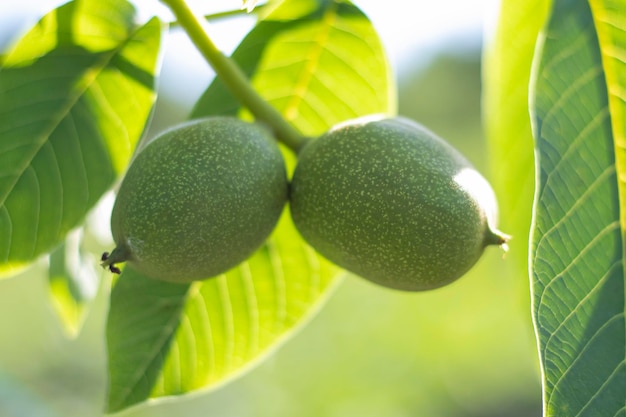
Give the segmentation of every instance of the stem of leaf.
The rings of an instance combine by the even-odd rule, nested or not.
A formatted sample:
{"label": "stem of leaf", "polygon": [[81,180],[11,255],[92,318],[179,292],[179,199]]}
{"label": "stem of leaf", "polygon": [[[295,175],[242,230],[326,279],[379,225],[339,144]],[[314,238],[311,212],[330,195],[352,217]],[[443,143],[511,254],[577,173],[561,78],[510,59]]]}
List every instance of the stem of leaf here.
{"label": "stem of leaf", "polygon": [[185,0],[162,0],[173,12],[179,24],[185,31],[196,47],[215,71],[216,75],[223,81],[237,99],[259,120],[269,125],[277,139],[296,153],[301,149],[308,139],[302,135],[274,108],[262,97],[256,92],[239,66],[231,59],[223,54],[214,44],[204,27],[202,18],[197,17],[189,7]]}

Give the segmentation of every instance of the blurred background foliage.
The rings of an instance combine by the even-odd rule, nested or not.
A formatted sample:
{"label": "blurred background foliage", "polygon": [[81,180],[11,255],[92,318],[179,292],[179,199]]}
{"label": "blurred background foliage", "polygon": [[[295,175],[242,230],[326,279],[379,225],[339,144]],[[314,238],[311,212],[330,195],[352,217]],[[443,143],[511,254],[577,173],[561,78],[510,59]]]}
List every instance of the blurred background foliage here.
{"label": "blurred background foliage", "polygon": [[[348,275],[320,312],[289,340],[250,371],[214,391],[139,406],[121,414],[128,417],[203,416],[238,417],[268,416],[277,417],[400,417],[417,416],[440,417],[529,417],[541,415],[541,389],[535,342],[530,316],[527,273],[516,269],[498,249],[490,249],[470,273],[455,284],[432,292],[409,294],[385,289]],[[84,324],[82,332],[74,339],[67,339],[49,300],[43,266],[37,265],[17,277],[0,282],[0,417],[88,417],[101,415],[105,397],[106,375],[104,329],[106,317],[109,274],[102,273],[103,283]],[[481,127],[480,40],[452,39],[427,56],[416,56],[399,70],[399,113],[421,122],[458,147],[488,178],[498,172],[487,172],[488,156]],[[152,132],[184,119],[194,102],[172,96],[178,88],[174,77],[164,74]],[[512,241],[510,251],[527,251],[525,238]]]}

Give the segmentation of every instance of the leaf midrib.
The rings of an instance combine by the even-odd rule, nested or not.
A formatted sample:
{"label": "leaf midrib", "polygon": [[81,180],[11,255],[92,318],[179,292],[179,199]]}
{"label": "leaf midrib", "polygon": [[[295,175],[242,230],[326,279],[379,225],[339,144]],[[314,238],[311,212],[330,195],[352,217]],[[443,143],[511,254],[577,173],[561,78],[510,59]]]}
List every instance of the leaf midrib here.
{"label": "leaf midrib", "polygon": [[337,14],[337,3],[332,2],[324,13],[322,21],[324,24],[324,30],[320,30],[315,38],[312,42],[313,46],[308,53],[305,66],[294,86],[294,93],[286,107],[284,113],[288,119],[292,119],[304,97],[304,93],[308,91],[308,87],[311,83],[321,55],[325,48],[324,46],[329,38],[331,30]]}

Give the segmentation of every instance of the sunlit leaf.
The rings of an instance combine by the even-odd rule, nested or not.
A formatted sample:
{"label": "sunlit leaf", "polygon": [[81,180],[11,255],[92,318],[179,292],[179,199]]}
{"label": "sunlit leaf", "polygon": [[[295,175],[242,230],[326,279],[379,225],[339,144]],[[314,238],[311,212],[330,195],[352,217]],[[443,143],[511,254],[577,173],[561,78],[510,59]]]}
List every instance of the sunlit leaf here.
{"label": "sunlit leaf", "polygon": [[[507,258],[516,261],[519,275],[528,276],[528,247],[534,186],[533,144],[528,107],[529,84],[532,60],[538,34],[546,20],[551,0],[501,0],[494,31],[486,35],[483,59],[483,118],[488,141],[491,170],[490,180],[497,195],[500,209],[500,228],[513,236]],[[527,295],[528,281],[519,280]]]}
{"label": "sunlit leaf", "polygon": [[[626,13],[626,0],[591,0],[590,4],[600,45],[600,51],[602,58],[602,63],[607,85],[609,109],[611,116],[611,123],[616,155],[616,166],[619,173],[626,173],[626,21],[624,17]],[[621,213],[620,218],[622,230],[626,230],[626,188],[623,183],[624,179],[622,176],[619,189]]]}
{"label": "sunlit leaf", "polygon": [[0,275],[9,275],[62,242],[66,234],[82,222],[86,214],[125,168],[148,119],[155,98],[154,81],[160,42],[161,25],[157,18],[138,28],[133,24],[134,10],[126,0],[75,0],[56,9],[45,16],[18,42],[5,58],[0,69]]}
{"label": "sunlit leaf", "polygon": [[107,323],[107,335],[109,363],[108,411],[113,412],[144,400],[149,397],[160,374],[175,334],[182,319],[182,313],[187,297],[189,286],[157,281],[143,276],[130,267],[126,267],[114,286],[111,294],[110,307]]}
{"label": "sunlit leaf", "polygon": [[[371,113],[396,114],[396,92],[392,74],[382,45],[375,30],[365,15],[354,6],[343,2],[323,2],[321,7],[314,9],[304,7],[312,2],[287,1],[257,25],[234,52],[233,57],[252,80],[255,89],[304,134],[313,136],[324,133],[328,127],[349,119]],[[208,114],[225,114],[238,110],[240,106],[220,81],[216,80],[199,100],[191,117],[197,117]]]}
{"label": "sunlit leaf", "polygon": [[[279,225],[268,242],[251,258],[226,274],[191,286],[172,286],[141,277],[127,266],[113,291],[107,329],[110,382],[108,411],[116,411],[151,398],[176,395],[217,386],[248,368],[288,337],[307,320],[328,296],[340,271],[319,256],[301,240],[286,210]],[[251,78],[258,91],[289,118],[304,133],[313,135],[323,132],[338,121],[370,113],[393,113],[395,109],[395,92],[388,63],[381,44],[367,18],[350,4],[326,2],[317,9],[310,8],[317,3],[294,0],[285,3],[257,25],[234,53],[234,58]],[[214,114],[235,114],[242,109],[217,79],[209,88],[196,107],[193,118]]]}
{"label": "sunlit leaf", "polygon": [[[616,160],[623,158],[623,126],[624,102],[612,97],[613,105],[609,106],[609,95],[626,89],[621,78],[611,73],[616,70],[615,62],[608,65],[602,57],[624,55],[624,43],[612,43],[616,38],[605,33],[600,44],[589,4],[585,1],[556,0],[551,17],[538,45],[531,106],[538,167],[538,182],[531,252],[533,280],[534,318],[538,335],[544,378],[544,412],[546,416],[616,416],[624,414],[626,386],[626,344],[624,274],[623,219],[619,196],[626,186],[621,166],[616,170]],[[602,22],[623,22],[623,10],[613,9],[598,18]],[[613,25],[611,31],[623,38],[624,25]]]}
{"label": "sunlit leaf", "polygon": [[161,282],[142,276],[130,267],[126,268],[112,291],[107,331],[110,373],[108,411],[116,411],[153,397],[181,394],[197,389],[211,387],[249,367],[281,339],[292,333],[327,295],[337,272],[336,268],[318,258],[297,236],[286,212],[273,236],[252,258],[225,274],[207,281],[184,285]]}

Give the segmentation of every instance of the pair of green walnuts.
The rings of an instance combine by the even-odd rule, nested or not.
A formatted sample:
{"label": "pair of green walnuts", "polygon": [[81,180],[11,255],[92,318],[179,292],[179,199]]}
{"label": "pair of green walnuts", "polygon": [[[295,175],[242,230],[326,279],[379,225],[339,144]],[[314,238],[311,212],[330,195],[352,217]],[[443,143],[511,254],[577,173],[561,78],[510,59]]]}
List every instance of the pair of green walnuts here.
{"label": "pair of green walnuts", "polygon": [[383,286],[410,291],[434,289],[456,280],[474,265],[487,245],[504,245],[507,237],[494,228],[496,208],[494,195],[489,184],[456,150],[419,124],[403,118],[361,118],[342,124],[303,146],[291,182],[287,177],[284,160],[275,140],[262,126],[229,117],[210,117],[181,125],[158,136],[139,152],[129,168],[120,187],[112,214],[111,227],[116,246],[112,252],[103,254],[102,265],[119,274],[118,263],[127,262],[144,275],[164,281],[187,283],[220,275],[248,258],[270,235],[288,201],[294,224],[306,242],[322,255],[342,268]]}

